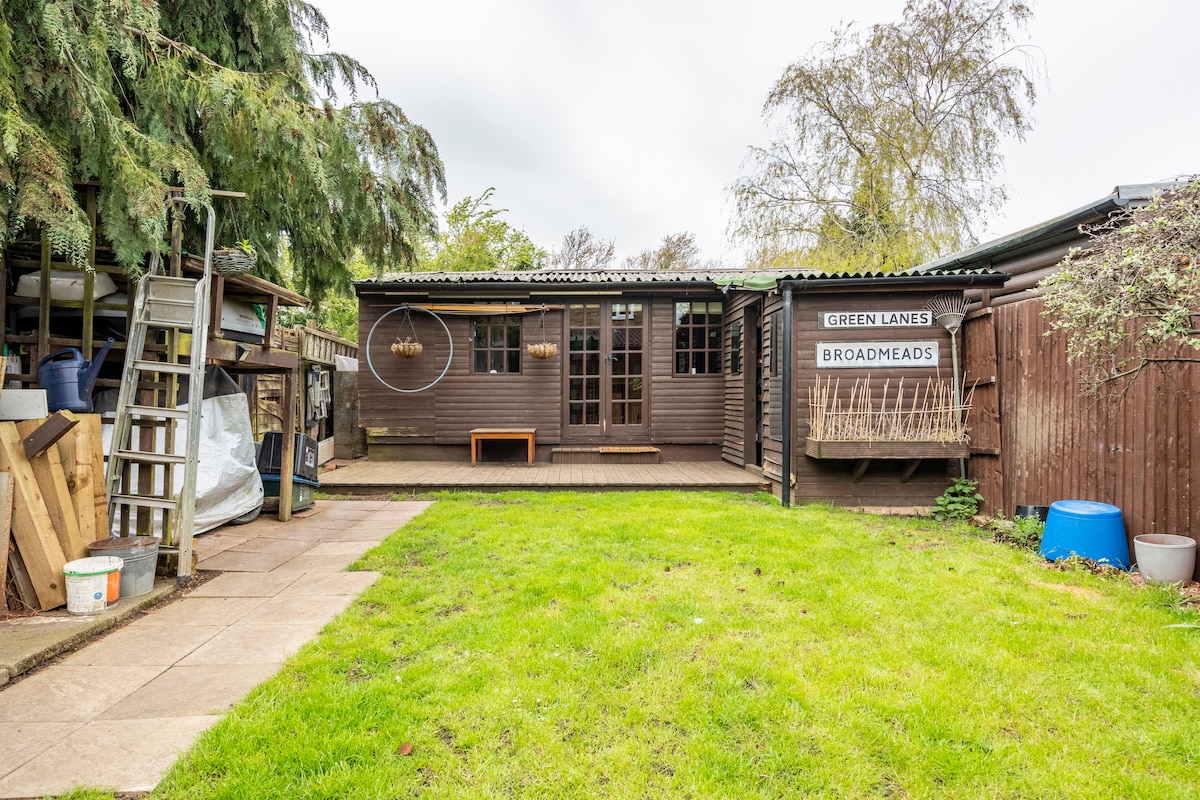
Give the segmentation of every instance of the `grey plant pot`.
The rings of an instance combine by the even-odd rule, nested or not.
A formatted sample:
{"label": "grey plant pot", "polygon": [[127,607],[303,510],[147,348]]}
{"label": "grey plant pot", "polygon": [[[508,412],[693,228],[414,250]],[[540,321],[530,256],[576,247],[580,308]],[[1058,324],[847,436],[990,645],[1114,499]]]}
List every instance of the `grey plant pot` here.
{"label": "grey plant pot", "polygon": [[1147,582],[1171,584],[1178,583],[1186,584],[1191,582],[1196,560],[1196,541],[1186,536],[1167,534],[1143,534],[1134,537],[1135,558],[1138,570]]}

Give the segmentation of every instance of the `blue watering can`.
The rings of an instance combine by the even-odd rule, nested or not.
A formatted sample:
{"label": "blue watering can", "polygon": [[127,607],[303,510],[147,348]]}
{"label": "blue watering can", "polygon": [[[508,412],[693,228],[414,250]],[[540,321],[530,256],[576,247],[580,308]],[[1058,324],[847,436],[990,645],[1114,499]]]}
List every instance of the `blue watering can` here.
{"label": "blue watering can", "polygon": [[[109,338],[92,362],[85,361],[79,349],[66,348],[53,352],[40,360],[37,368],[38,382],[47,394],[47,404],[50,411],[66,410],[85,413],[93,411],[91,392],[104,359],[115,339]],[[68,358],[60,359],[65,354]]]}

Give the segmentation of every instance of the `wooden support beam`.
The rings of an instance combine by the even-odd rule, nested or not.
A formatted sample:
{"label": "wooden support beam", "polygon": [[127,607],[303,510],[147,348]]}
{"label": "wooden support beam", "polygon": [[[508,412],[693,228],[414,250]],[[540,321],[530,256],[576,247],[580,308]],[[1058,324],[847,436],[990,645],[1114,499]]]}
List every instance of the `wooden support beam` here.
{"label": "wooden support beam", "polygon": [[49,329],[50,309],[51,274],[51,248],[48,232],[44,227],[42,231],[39,271],[39,310],[36,351],[30,354],[30,372],[36,374],[39,361],[50,353],[50,333]]}
{"label": "wooden support beam", "polygon": [[[58,448],[53,446],[27,461],[37,482],[45,507],[62,552],[67,561],[88,557],[87,547],[94,539],[84,539],[80,530],[76,509],[72,499],[66,475]],[[43,423],[36,420],[17,423],[17,432],[24,437],[32,435]]]}
{"label": "wooden support beam", "polygon": [[49,610],[66,604],[65,581],[62,570],[67,560],[60,544],[31,464],[24,454],[15,422],[0,422],[0,469],[12,474],[14,486],[14,508],[12,537],[28,575],[40,610]]}
{"label": "wooden support beam", "polygon": [[7,583],[8,565],[8,559],[10,547],[11,525],[13,505],[13,487],[11,475],[6,472],[0,472],[0,619],[7,617],[8,613],[7,603],[4,594]]}
{"label": "wooden support beam", "polygon": [[56,412],[44,421],[37,425],[35,429],[24,438],[23,443],[25,453],[27,458],[31,459],[43,453],[77,425],[80,420],[70,412],[61,410]]}
{"label": "wooden support beam", "polygon": [[281,402],[281,412],[283,432],[281,450],[281,458],[278,520],[285,522],[291,519],[292,512],[295,441],[296,417],[296,397],[297,375],[296,370],[290,370],[283,373],[283,394]]}
{"label": "wooden support beam", "polygon": [[912,477],[922,460],[922,459],[917,458],[911,460],[906,463],[901,473],[900,479],[901,483],[907,483]]}
{"label": "wooden support beam", "polygon": [[57,444],[68,486],[78,520],[81,540],[89,544],[110,535],[102,446],[101,419],[99,414],[82,414],[77,417],[79,424],[69,435],[62,438]]}
{"label": "wooden support beam", "polygon": [[856,483],[860,481],[864,475],[871,461],[870,457],[857,460],[852,475],[852,482]]}

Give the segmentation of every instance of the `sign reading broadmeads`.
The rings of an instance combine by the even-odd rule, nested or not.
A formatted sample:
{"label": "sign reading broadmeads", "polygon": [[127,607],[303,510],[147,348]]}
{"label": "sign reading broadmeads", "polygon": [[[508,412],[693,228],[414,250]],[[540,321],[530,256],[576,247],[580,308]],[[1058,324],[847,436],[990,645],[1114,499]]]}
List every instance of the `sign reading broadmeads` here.
{"label": "sign reading broadmeads", "polygon": [[926,327],[934,325],[933,313],[928,310],[856,310],[850,311],[820,312],[818,316],[818,327],[827,329],[844,328]]}
{"label": "sign reading broadmeads", "polygon": [[816,368],[872,368],[937,367],[939,363],[939,342],[935,340],[920,341],[816,342]]}

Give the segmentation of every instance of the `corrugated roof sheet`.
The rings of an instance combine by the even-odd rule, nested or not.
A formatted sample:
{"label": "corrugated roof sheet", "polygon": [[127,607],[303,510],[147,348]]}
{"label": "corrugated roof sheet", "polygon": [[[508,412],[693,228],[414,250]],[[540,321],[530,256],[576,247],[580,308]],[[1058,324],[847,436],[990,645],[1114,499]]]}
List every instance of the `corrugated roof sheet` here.
{"label": "corrugated roof sheet", "polygon": [[917,270],[929,273],[959,268],[967,264],[976,263],[999,254],[1011,252],[1025,245],[1040,241],[1068,231],[1075,231],[1081,225],[1104,218],[1114,211],[1132,204],[1139,205],[1147,203],[1155,196],[1187,184],[1181,180],[1144,184],[1118,185],[1111,194],[1092,203],[1023,229],[961,251],[928,262]]}
{"label": "corrugated roof sheet", "polygon": [[617,283],[622,284],[688,282],[726,283],[733,279],[756,275],[783,280],[807,279],[818,280],[877,278],[883,279],[908,276],[987,274],[990,270],[908,270],[901,272],[825,272],[815,269],[785,270],[758,270],[715,269],[681,271],[659,270],[567,271],[561,270],[441,272],[388,273],[377,279],[358,280],[357,285],[414,284],[523,283],[569,284]]}

